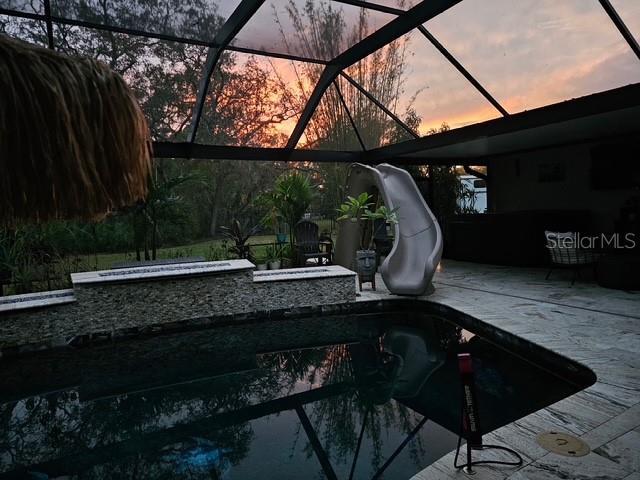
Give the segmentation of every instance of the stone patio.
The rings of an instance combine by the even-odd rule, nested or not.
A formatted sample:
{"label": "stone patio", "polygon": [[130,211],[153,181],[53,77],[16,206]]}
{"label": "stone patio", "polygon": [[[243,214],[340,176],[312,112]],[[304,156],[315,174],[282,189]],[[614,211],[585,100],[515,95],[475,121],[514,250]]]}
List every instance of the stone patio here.
{"label": "stone patio", "polygon": [[[436,292],[428,300],[445,304],[580,362],[592,369],[598,377],[597,383],[587,389],[485,436],[485,443],[504,445],[516,449],[525,460],[521,468],[478,466],[473,479],[545,480],[550,479],[640,479],[640,339],[640,292],[627,292],[605,289],[591,282],[577,282],[574,286],[560,273],[545,281],[546,270],[493,266],[450,261],[443,261],[434,281]],[[552,430],[567,432],[580,437],[590,445],[592,452],[583,457],[571,458],[547,452],[536,443],[535,438],[538,433]],[[467,478],[466,474],[453,469],[453,451],[416,475],[413,480],[438,480]],[[389,296],[380,277],[377,292],[372,291],[367,283],[358,299],[367,300]],[[474,459],[511,460],[494,451],[474,452]]]}

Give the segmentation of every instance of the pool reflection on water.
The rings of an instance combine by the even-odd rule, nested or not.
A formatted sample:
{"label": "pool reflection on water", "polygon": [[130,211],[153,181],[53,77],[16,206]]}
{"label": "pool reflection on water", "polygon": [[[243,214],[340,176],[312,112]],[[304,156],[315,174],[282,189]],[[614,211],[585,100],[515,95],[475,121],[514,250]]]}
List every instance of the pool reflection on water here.
{"label": "pool reflection on water", "polygon": [[71,474],[81,478],[178,478],[267,479],[348,478],[353,468],[353,479],[408,478],[455,447],[460,423],[460,388],[456,354],[465,351],[473,355],[482,430],[487,433],[586,387],[524,359],[521,352],[512,352],[437,316],[402,311],[262,321],[71,350],[52,351],[20,358],[4,359],[0,364],[0,477],[23,478],[31,471],[35,478],[54,478]]}

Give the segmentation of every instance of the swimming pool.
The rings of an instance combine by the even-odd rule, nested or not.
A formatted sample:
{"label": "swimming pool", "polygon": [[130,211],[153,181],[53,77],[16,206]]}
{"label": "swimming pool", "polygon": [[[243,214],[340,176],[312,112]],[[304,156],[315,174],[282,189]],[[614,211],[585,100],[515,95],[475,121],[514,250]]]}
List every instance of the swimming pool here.
{"label": "swimming pool", "polygon": [[70,474],[83,478],[172,478],[285,479],[342,478],[369,479],[373,478],[406,479],[456,447],[461,408],[457,353],[470,352],[475,366],[480,425],[485,434],[580,390],[596,381],[592,372],[581,365],[439,304],[407,300],[344,305],[324,314],[317,309],[219,320],[212,328],[198,328],[76,348],[53,350],[21,357],[5,358],[0,363],[0,478],[53,478]]}

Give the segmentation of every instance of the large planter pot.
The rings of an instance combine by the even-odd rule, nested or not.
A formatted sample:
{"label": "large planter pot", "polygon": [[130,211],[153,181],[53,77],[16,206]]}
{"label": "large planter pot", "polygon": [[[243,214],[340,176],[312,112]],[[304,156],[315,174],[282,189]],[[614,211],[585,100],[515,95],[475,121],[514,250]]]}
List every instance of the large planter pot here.
{"label": "large planter pot", "polygon": [[372,287],[375,291],[375,275],[377,268],[376,261],[375,250],[358,250],[356,253],[356,270],[359,279],[360,289],[362,289],[362,283],[368,282],[372,282]]}
{"label": "large planter pot", "polygon": [[267,263],[263,263],[261,264],[257,264],[257,270],[258,270],[262,271],[267,270],[268,266]]}
{"label": "large planter pot", "polygon": [[270,270],[275,270],[280,269],[281,265],[281,261],[279,260],[275,261],[272,261],[268,262],[269,271]]}

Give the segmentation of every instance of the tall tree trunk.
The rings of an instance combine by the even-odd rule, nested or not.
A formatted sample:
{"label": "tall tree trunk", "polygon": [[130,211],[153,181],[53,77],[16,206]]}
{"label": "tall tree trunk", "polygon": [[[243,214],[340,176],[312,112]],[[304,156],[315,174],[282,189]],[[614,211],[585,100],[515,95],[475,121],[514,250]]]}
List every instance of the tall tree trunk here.
{"label": "tall tree trunk", "polygon": [[148,224],[146,218],[142,220],[144,220],[143,226],[144,225],[143,229],[144,249],[144,257],[145,261],[149,261],[150,259],[149,249],[148,232]]}
{"label": "tall tree trunk", "polygon": [[209,231],[209,235],[213,237],[216,233],[218,225],[219,211],[220,211],[219,206],[219,202],[215,201],[213,205],[210,217]]}
{"label": "tall tree trunk", "polygon": [[209,232],[210,236],[215,236],[217,231],[220,211],[220,205],[222,198],[222,189],[218,186],[215,191],[212,202],[210,215]]}
{"label": "tall tree trunk", "polygon": [[154,219],[153,225],[152,236],[152,259],[156,261],[157,251],[157,223]]}
{"label": "tall tree trunk", "polygon": [[151,240],[150,238],[151,246],[151,252],[152,260],[156,260],[157,246],[158,221],[158,213],[155,204],[153,204],[149,211],[150,216],[151,232]]}
{"label": "tall tree trunk", "polygon": [[136,253],[136,260],[141,262],[141,249],[142,239],[141,230],[139,222],[140,221],[139,216],[138,218],[139,213],[134,213],[132,217],[131,222],[133,230],[133,234],[134,246]]}

